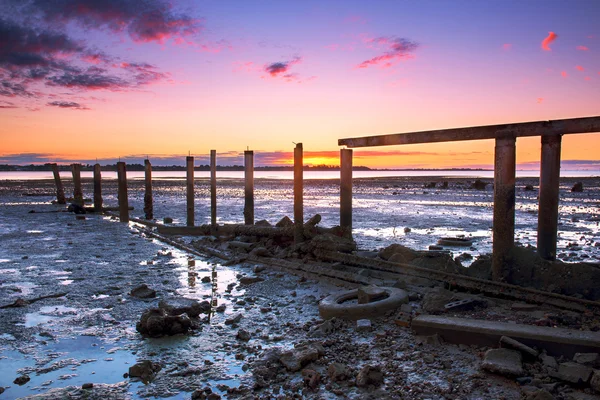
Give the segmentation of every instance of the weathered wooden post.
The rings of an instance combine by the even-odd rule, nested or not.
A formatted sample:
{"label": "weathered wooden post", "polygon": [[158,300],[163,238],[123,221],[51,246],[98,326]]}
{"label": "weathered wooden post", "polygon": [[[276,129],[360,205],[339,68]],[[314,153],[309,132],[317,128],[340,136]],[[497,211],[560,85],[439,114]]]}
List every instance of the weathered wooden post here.
{"label": "weathered wooden post", "polygon": [[187,226],[194,226],[195,219],[194,206],[194,157],[188,156],[186,157],[187,173]]}
{"label": "weathered wooden post", "polygon": [[304,223],[303,218],[303,147],[302,143],[297,143],[294,152],[294,221],[295,225],[294,236],[294,240],[297,244],[304,240],[303,227]]}
{"label": "weathered wooden post", "polygon": [[542,258],[554,261],[556,257],[558,218],[559,192],[561,148],[561,135],[541,136],[541,152],[539,194],[538,225],[538,234],[537,241],[538,253]]}
{"label": "weathered wooden post", "polygon": [[515,181],[516,159],[516,137],[503,137],[496,139],[495,150],[494,181],[494,202],[493,221],[492,278],[495,280],[503,280],[508,272],[505,267],[507,255],[514,245],[515,205]]}
{"label": "weathered wooden post", "polygon": [[145,218],[149,220],[153,220],[153,205],[152,182],[152,166],[148,158],[144,160],[145,172],[145,182],[144,205],[144,210]]}
{"label": "weathered wooden post", "polygon": [[254,185],[253,174],[254,170],[253,167],[254,163],[253,156],[253,151],[246,150],[248,151],[244,151],[245,171],[245,196],[244,215],[245,225],[254,225]]}
{"label": "weathered wooden post", "polygon": [[51,165],[55,182],[57,195],[57,203],[60,204],[66,204],[66,201],[63,187],[59,172],[59,169],[56,163],[51,164]]}
{"label": "weathered wooden post", "polygon": [[129,211],[127,191],[127,187],[126,166],[125,162],[117,162],[118,194],[119,211],[120,221],[127,223],[129,222]]}
{"label": "weathered wooden post", "polygon": [[93,174],[94,184],[94,212],[102,212],[103,200],[102,195],[101,172],[101,166],[97,162],[94,166]]}
{"label": "weathered wooden post", "polygon": [[73,163],[75,164],[71,164],[74,188],[73,201],[74,203],[83,207],[84,205],[83,194],[82,190],[81,177],[81,165],[77,163]]}
{"label": "weathered wooden post", "polygon": [[210,197],[211,201],[210,205],[211,215],[211,224],[214,229],[216,227],[217,211],[217,197],[216,174],[216,150],[211,150],[210,153]]}
{"label": "weathered wooden post", "polygon": [[342,229],[345,237],[352,237],[352,173],[353,153],[353,149],[341,149],[340,154],[340,226]]}

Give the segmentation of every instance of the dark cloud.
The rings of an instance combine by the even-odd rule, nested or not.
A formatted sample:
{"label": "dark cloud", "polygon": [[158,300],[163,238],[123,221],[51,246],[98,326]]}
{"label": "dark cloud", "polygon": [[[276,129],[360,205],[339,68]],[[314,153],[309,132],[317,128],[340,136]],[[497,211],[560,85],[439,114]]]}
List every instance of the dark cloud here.
{"label": "dark cloud", "polygon": [[11,102],[5,101],[0,100],[0,109],[9,109],[18,108],[15,104]]}
{"label": "dark cloud", "polygon": [[[162,43],[170,39],[181,40],[186,37],[199,33],[202,29],[200,21],[189,16],[175,11],[170,1],[164,0],[32,0],[27,3],[33,11],[39,13],[46,22],[62,24],[74,21],[86,28],[105,28],[117,33],[127,32],[133,41],[140,42],[157,42]],[[16,3],[18,0],[10,0]]]}
{"label": "dark cloud", "polygon": [[66,108],[80,110],[89,110],[89,108],[85,106],[75,102],[63,101],[54,101],[47,103],[48,106],[52,106],[62,108]]}
{"label": "dark cloud", "polygon": [[0,92],[0,96],[13,97],[19,97],[30,98],[37,97],[35,93],[28,91],[25,86],[19,83],[14,83],[4,79],[0,78]]}
{"label": "dark cloud", "polygon": [[366,68],[370,66],[378,65],[384,68],[390,67],[395,63],[399,61],[414,58],[413,52],[419,47],[419,44],[406,38],[394,37],[380,37],[376,38],[367,38],[362,41],[369,47],[384,50],[383,54],[377,56],[362,62],[356,68]]}
{"label": "dark cloud", "polygon": [[301,62],[301,57],[294,57],[291,61],[277,62],[272,63],[268,64],[264,67],[264,71],[268,73],[270,76],[275,77],[281,76],[286,77],[292,77],[292,74],[288,73],[290,69],[293,65]]}

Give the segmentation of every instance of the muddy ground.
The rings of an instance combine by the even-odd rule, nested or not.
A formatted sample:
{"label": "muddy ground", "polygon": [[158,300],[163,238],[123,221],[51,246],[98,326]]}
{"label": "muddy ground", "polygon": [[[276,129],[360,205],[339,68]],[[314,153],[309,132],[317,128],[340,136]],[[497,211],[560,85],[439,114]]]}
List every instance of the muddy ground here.
{"label": "muddy ground", "polygon": [[[88,213],[83,220],[50,203],[51,184],[23,184],[20,191],[4,181],[0,196],[0,295],[2,307],[23,298],[31,303],[0,309],[0,398],[217,398],[370,398],[443,399],[596,398],[589,385],[575,385],[551,376],[555,368],[538,361],[525,363],[521,379],[491,373],[480,368],[486,349],[441,343],[435,338],[417,338],[408,327],[397,326],[395,313],[371,319],[372,328],[358,332],[355,321],[323,321],[318,314],[318,301],[343,288],[247,262],[229,265],[221,259],[193,256],[146,236],[136,224],[122,224],[110,217]],[[592,313],[577,313],[539,304],[534,310],[515,311],[514,301],[477,295],[476,307],[447,313],[455,316],[555,326],[599,331],[598,317]],[[193,300],[210,302],[210,312],[193,319],[194,329],[185,334],[158,338],[143,337],[135,328],[143,312],[163,301],[172,305],[187,304]],[[445,291],[441,283],[423,280],[399,283],[410,293],[409,313],[440,313],[448,301],[476,295]],[[184,219],[183,188],[166,182],[156,196],[156,215]],[[146,382],[128,376],[130,367],[146,359],[157,365],[154,376]],[[596,196],[571,206],[581,211],[586,224],[593,224]],[[592,228],[579,252],[595,257],[598,230]],[[156,291],[156,297],[142,299],[129,294],[143,283]],[[267,196],[257,204],[257,217],[276,218],[267,208]],[[140,215],[140,190],[131,190],[136,217]],[[376,182],[363,193],[377,187],[386,192],[398,183]],[[286,357],[296,357],[301,368],[289,367]],[[238,223],[242,212],[221,219]],[[227,243],[216,242],[212,245],[227,253]],[[324,220],[332,219],[331,205],[325,209]],[[285,199],[273,194],[275,204],[283,204]],[[424,184],[411,182],[413,192]],[[21,196],[25,192],[42,196]]]}

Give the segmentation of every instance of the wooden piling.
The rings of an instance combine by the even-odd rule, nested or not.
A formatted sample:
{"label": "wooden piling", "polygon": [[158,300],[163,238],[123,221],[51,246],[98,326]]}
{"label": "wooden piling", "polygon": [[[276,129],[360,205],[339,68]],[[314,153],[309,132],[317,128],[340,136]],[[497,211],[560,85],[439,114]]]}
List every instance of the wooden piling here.
{"label": "wooden piling", "polygon": [[245,225],[254,225],[254,183],[253,174],[254,170],[253,167],[254,163],[253,156],[253,151],[246,150],[248,151],[244,151],[245,177],[245,196],[244,215]]}
{"label": "wooden piling", "polygon": [[541,136],[541,155],[540,170],[539,193],[538,228],[538,233],[537,242],[538,254],[543,258],[549,260],[556,260],[559,194],[560,165],[561,153],[561,136]]}
{"label": "wooden piling", "polygon": [[508,136],[496,139],[495,150],[494,181],[494,200],[493,223],[492,274],[493,279],[499,281],[504,279],[508,272],[505,264],[508,253],[514,245],[515,205],[515,180],[516,158],[516,138]]}
{"label": "wooden piling", "polygon": [[211,150],[210,153],[210,197],[211,201],[210,205],[211,215],[211,225],[216,228],[217,221],[216,223],[217,217],[217,197],[216,174],[216,150]]}
{"label": "wooden piling", "polygon": [[94,212],[102,212],[103,200],[102,195],[101,172],[101,168],[100,164],[96,163],[93,170],[94,190]]}
{"label": "wooden piling", "polygon": [[352,233],[352,173],[353,153],[353,149],[341,149],[340,154],[340,225],[346,237],[351,237]]}
{"label": "wooden piling", "polygon": [[297,143],[294,152],[294,217],[295,229],[294,240],[297,244],[304,240],[303,230],[304,232],[303,209],[303,147],[302,143]]}
{"label": "wooden piling", "polygon": [[124,162],[117,162],[117,168],[118,190],[118,197],[119,211],[120,221],[127,223],[129,222],[129,210],[127,190],[126,163]]}
{"label": "wooden piling", "polygon": [[144,209],[145,219],[150,220],[154,219],[153,212],[153,204],[152,181],[152,166],[148,158],[144,160],[145,172],[145,182],[144,205]]}
{"label": "wooden piling", "polygon": [[84,205],[82,186],[81,179],[81,165],[77,163],[71,165],[74,187],[73,198],[73,202],[83,207]]}
{"label": "wooden piling", "polygon": [[56,163],[51,164],[51,165],[55,182],[57,195],[57,203],[60,204],[66,204],[66,201],[64,191],[64,187],[63,187],[59,172],[59,169]]}
{"label": "wooden piling", "polygon": [[188,156],[186,157],[187,173],[187,226],[194,226],[195,219],[194,208],[194,157]]}

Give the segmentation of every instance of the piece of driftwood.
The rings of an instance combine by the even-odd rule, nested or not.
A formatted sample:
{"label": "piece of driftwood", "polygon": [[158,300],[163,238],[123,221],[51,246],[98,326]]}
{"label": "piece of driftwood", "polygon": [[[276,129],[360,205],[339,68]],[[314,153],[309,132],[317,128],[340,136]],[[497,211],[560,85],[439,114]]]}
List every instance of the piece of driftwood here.
{"label": "piece of driftwood", "polygon": [[0,306],[0,309],[13,308],[24,307],[35,302],[45,299],[50,298],[57,298],[62,297],[67,295],[67,292],[62,292],[60,293],[52,294],[38,297],[27,300],[27,299],[18,298],[16,301],[10,304],[6,305]]}

